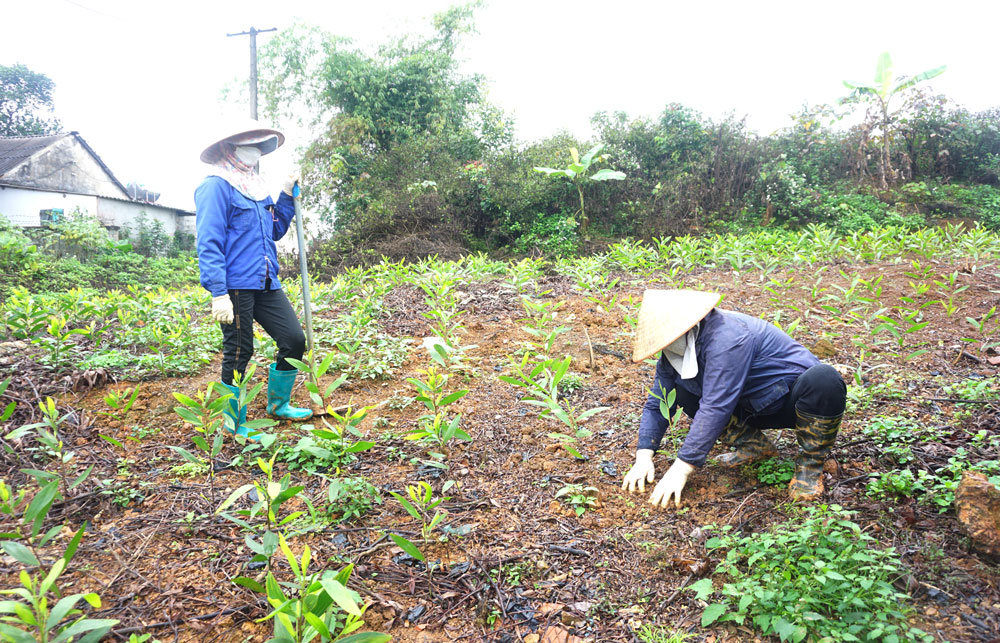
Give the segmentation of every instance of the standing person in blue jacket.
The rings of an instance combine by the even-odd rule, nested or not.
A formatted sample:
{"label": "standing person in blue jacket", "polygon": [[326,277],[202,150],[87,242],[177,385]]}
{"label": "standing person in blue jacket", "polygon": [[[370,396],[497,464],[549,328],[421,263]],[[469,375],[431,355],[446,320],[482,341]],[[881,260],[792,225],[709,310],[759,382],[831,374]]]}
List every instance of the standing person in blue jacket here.
{"label": "standing person in blue jacket", "polygon": [[[291,406],[290,398],[297,372],[285,358],[301,359],[306,344],[303,330],[278,278],[278,263],[275,242],[284,236],[294,216],[293,187],[298,177],[289,177],[275,203],[256,169],[260,157],[277,149],[285,141],[282,132],[253,123],[209,145],[201,154],[201,160],[211,166],[209,174],[195,191],[197,243],[201,285],[212,294],[212,317],[221,324],[223,335],[222,383],[238,398],[238,388],[233,385],[234,373],[244,374],[253,352],[253,321],[257,322],[277,343],[276,363],[269,367],[267,412],[278,419],[305,420],[312,416],[312,410]],[[244,426],[247,410],[234,398],[228,412],[239,435],[248,436],[249,430]]]}
{"label": "standing person in blue jacket", "polygon": [[835,368],[821,363],[808,350],[772,324],[743,314],[715,308],[722,297],[718,294],[687,290],[646,290],[640,312],[632,361],[639,362],[661,351],[653,387],[641,416],[636,461],[624,478],[622,489],[645,492],[645,483],[655,481],[652,458],[670,424],[660,411],[660,402],[674,388],[677,392],[671,417],[679,406],[693,421],[675,461],[651,493],[650,503],[666,508],[672,498],[680,506],[681,494],[691,472],[705,463],[710,449],[719,440],[735,449],[716,458],[724,466],[733,467],[777,455],[777,450],[761,429],[794,428],[799,448],[794,477],[788,486],[793,500],[812,500],[824,492],[823,466],[838,433],[846,403],[846,385]]}

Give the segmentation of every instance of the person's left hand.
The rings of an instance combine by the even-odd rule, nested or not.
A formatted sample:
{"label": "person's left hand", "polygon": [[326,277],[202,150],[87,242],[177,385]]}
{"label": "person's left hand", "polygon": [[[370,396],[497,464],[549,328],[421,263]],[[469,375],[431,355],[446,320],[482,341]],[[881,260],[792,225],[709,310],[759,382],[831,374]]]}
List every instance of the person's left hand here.
{"label": "person's left hand", "polygon": [[675,498],[675,507],[680,508],[681,494],[685,486],[688,477],[695,467],[677,458],[654,489],[649,499],[650,504],[664,508],[668,507],[671,498]]}
{"label": "person's left hand", "polygon": [[300,170],[296,169],[288,175],[283,185],[283,192],[289,196],[293,196],[293,189],[295,184],[299,183],[301,187],[301,174]]}

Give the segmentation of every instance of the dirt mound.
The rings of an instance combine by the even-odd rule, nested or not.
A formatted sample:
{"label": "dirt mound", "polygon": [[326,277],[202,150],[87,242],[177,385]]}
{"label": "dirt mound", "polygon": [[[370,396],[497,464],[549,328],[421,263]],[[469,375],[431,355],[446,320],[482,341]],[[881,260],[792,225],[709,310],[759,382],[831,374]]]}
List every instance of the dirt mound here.
{"label": "dirt mound", "polygon": [[413,233],[384,239],[376,243],[373,248],[376,256],[385,256],[394,261],[402,259],[409,261],[418,261],[427,257],[437,255],[440,260],[456,260],[468,253],[467,249],[459,242],[441,231]]}

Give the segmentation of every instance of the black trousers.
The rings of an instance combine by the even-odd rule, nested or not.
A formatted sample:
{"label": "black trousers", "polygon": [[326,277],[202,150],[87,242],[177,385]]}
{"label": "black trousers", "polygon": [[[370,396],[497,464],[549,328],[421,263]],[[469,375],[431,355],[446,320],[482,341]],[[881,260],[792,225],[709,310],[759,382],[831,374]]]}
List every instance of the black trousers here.
{"label": "black trousers", "polygon": [[[819,364],[808,369],[799,376],[784,399],[780,411],[766,415],[756,415],[739,406],[734,413],[737,418],[756,429],[791,428],[796,425],[796,410],[806,414],[823,417],[832,417],[842,415],[846,407],[846,385],[841,376],[833,367],[826,364]],[[681,407],[686,415],[693,418],[699,407],[699,398],[688,393],[680,387],[676,387],[677,395],[675,403]]]}
{"label": "black trousers", "polygon": [[234,371],[243,375],[253,353],[253,321],[257,321],[268,335],[276,341],[278,351],[276,358],[278,370],[294,370],[293,366],[288,363],[285,358],[301,359],[305,349],[306,339],[300,323],[283,289],[273,290],[230,290],[229,295],[234,307],[234,319],[232,324],[222,324],[223,339],[222,382],[232,385]]}

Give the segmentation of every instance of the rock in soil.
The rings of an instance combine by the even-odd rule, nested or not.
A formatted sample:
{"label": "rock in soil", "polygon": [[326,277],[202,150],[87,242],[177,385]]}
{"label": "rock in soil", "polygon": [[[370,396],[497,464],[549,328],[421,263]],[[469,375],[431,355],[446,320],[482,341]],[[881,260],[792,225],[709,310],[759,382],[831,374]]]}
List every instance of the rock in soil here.
{"label": "rock in soil", "polygon": [[426,610],[426,605],[416,605],[405,615],[404,620],[410,623],[416,623],[424,614]]}
{"label": "rock in soil", "polygon": [[979,552],[996,560],[1000,560],[1000,490],[988,481],[985,475],[971,471],[965,471],[956,491],[955,507],[958,521],[963,531],[970,537],[974,549]]}
{"label": "rock in soil", "polygon": [[809,349],[815,356],[821,359],[826,359],[835,356],[837,352],[836,348],[828,339],[820,339],[814,346]]}

